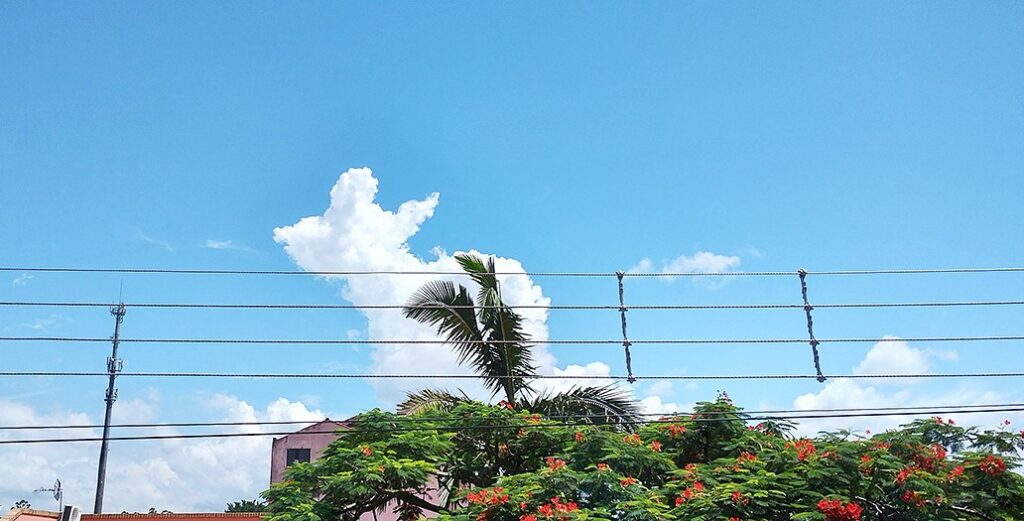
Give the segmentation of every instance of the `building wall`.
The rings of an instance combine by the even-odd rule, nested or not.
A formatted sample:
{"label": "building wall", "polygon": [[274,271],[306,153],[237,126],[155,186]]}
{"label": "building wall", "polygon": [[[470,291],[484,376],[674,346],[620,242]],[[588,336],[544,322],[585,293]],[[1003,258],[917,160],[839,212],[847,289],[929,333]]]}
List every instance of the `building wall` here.
{"label": "building wall", "polygon": [[271,460],[271,472],[270,483],[273,484],[282,481],[287,459],[287,449],[310,448],[311,461],[318,459],[328,444],[335,439],[335,436],[319,433],[333,432],[344,426],[340,423],[331,421],[324,421],[273,441]]}

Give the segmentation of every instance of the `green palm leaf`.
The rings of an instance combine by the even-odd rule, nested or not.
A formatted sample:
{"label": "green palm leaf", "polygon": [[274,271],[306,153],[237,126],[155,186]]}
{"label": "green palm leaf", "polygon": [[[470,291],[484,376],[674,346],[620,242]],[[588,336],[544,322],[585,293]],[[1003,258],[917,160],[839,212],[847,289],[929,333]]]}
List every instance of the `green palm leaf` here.
{"label": "green palm leaf", "polygon": [[420,391],[414,392],[407,394],[406,400],[398,405],[398,412],[401,414],[414,414],[435,411],[442,411],[446,412],[450,411],[460,404],[472,401],[464,392],[460,397],[446,391],[430,389],[425,389]]}
{"label": "green palm leaf", "polygon": [[628,392],[614,385],[598,387],[575,387],[566,392],[556,394],[546,393],[523,402],[521,407],[546,416],[571,416],[578,415],[586,417],[577,419],[573,418],[566,419],[567,422],[579,421],[583,423],[614,424],[630,427],[636,424],[642,419],[640,409],[637,403]]}

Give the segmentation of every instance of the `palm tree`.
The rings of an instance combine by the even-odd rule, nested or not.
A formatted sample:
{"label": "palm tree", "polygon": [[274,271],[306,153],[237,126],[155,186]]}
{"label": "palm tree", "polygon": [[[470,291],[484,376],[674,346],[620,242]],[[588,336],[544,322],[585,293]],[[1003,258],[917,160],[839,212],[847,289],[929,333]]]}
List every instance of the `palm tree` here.
{"label": "palm tree", "polygon": [[[522,326],[522,318],[502,302],[493,257],[485,261],[474,255],[462,254],[455,256],[462,268],[480,288],[475,302],[466,287],[442,280],[434,281],[424,285],[412,297],[403,309],[406,317],[437,327],[439,333],[458,353],[459,363],[471,365],[494,396],[501,395],[509,406],[550,416],[583,415],[596,423],[632,424],[639,419],[639,406],[628,393],[613,385],[598,387],[575,387],[564,393],[538,393],[527,380],[536,373],[531,354],[532,345]],[[461,397],[444,390],[425,389],[408,395],[406,400],[399,405],[399,412],[409,414],[435,408],[448,409],[471,399],[459,390]]]}

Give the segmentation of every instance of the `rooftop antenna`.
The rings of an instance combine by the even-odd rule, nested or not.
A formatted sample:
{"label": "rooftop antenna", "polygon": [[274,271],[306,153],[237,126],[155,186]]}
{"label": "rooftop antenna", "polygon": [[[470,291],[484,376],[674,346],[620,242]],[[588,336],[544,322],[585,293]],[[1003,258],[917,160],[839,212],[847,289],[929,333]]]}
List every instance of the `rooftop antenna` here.
{"label": "rooftop antenna", "polygon": [[55,500],[58,502],[59,506],[58,511],[63,512],[63,491],[61,482],[58,477],[51,488],[41,487],[33,491],[34,494],[45,492],[51,492]]}

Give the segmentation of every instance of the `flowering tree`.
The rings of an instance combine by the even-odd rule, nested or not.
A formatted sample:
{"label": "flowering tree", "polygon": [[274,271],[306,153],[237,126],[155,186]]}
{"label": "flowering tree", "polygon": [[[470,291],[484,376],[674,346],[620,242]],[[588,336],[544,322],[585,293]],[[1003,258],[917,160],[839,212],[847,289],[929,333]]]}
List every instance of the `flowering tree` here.
{"label": "flowering tree", "polygon": [[451,521],[473,521],[694,520],[999,520],[1024,519],[1024,478],[1010,469],[1018,465],[1018,452],[1024,448],[1024,432],[965,428],[940,418],[915,421],[898,429],[863,437],[843,430],[810,438],[792,437],[792,425],[784,422],[752,422],[724,396],[697,405],[693,413],[659,420],[631,432],[604,425],[568,425],[566,419],[547,419],[524,411],[467,402],[451,410],[405,416],[374,411],[358,416],[351,430],[342,433],[317,462],[296,464],[286,471],[287,480],[265,492],[270,521],[321,521],[356,518],[364,512],[392,509],[406,520],[428,515]]}

